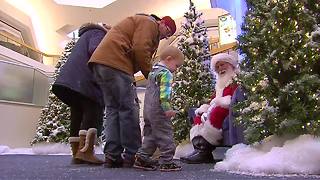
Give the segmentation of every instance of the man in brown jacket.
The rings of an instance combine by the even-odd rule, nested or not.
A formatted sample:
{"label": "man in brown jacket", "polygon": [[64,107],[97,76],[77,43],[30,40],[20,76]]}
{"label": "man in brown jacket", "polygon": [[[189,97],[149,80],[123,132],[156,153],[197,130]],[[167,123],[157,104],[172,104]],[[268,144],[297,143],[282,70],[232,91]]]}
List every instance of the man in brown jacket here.
{"label": "man in brown jacket", "polygon": [[134,73],[141,71],[146,79],[151,69],[151,59],[153,54],[157,48],[160,40],[168,37],[174,34],[176,30],[176,26],[174,21],[171,17],[166,16],[161,19],[155,16],[151,16],[143,14],[137,14],[123,20],[112,28],[104,38],[91,57],[89,64],[93,71],[95,77],[103,93],[107,116],[105,124],[106,144],[104,148],[105,158],[105,167],[132,167],[134,160],[134,156],[141,144],[141,133],[139,123],[139,110],[135,100],[136,93],[134,89]]}

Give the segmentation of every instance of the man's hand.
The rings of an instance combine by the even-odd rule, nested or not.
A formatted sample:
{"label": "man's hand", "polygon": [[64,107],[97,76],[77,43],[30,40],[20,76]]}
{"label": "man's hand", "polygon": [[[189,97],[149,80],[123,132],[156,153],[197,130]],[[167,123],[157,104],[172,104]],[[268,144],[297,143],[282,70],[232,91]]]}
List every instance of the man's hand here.
{"label": "man's hand", "polygon": [[167,110],[169,111],[165,111],[165,116],[169,118],[174,117],[176,115],[176,111],[172,110]]}

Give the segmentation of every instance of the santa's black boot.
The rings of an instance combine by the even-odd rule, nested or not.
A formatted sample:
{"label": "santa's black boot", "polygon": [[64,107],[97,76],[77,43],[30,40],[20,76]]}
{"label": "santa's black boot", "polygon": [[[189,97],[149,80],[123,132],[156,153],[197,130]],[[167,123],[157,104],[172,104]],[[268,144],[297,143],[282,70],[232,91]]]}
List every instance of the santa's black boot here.
{"label": "santa's black boot", "polygon": [[181,161],[183,162],[188,161],[188,159],[196,154],[198,154],[199,149],[197,148],[201,146],[200,145],[201,138],[197,138],[201,136],[197,136],[193,138],[192,141],[191,140],[194,150],[193,152],[185,156],[181,157],[180,158]]}
{"label": "santa's black boot", "polygon": [[201,136],[197,136],[192,139],[192,143],[194,147],[194,151],[192,153],[185,157],[181,157],[180,160],[185,163],[190,164],[212,163],[214,163],[215,162],[213,157],[212,152],[215,148],[216,147],[212,145],[206,140]]}

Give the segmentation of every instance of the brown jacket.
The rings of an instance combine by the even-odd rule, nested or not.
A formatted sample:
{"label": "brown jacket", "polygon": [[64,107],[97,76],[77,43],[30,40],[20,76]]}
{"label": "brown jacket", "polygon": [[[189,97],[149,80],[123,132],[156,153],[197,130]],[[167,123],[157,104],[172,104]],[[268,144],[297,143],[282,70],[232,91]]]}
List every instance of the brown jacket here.
{"label": "brown jacket", "polygon": [[89,66],[94,63],[105,65],[122,71],[131,75],[141,70],[146,79],[151,69],[151,59],[153,54],[157,48],[159,43],[159,25],[153,17],[146,15],[135,15],[125,19],[115,26],[110,30],[96,49],[92,55],[89,61]]}

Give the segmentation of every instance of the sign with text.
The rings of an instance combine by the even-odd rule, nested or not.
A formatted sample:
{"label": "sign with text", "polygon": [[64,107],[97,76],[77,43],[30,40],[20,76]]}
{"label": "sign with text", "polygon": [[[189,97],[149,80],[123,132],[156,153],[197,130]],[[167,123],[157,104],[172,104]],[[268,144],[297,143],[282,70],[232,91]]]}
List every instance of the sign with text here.
{"label": "sign with text", "polygon": [[227,44],[231,43],[236,42],[236,23],[232,16],[229,14],[224,14],[226,15],[219,16],[218,19],[219,38],[220,45]]}

